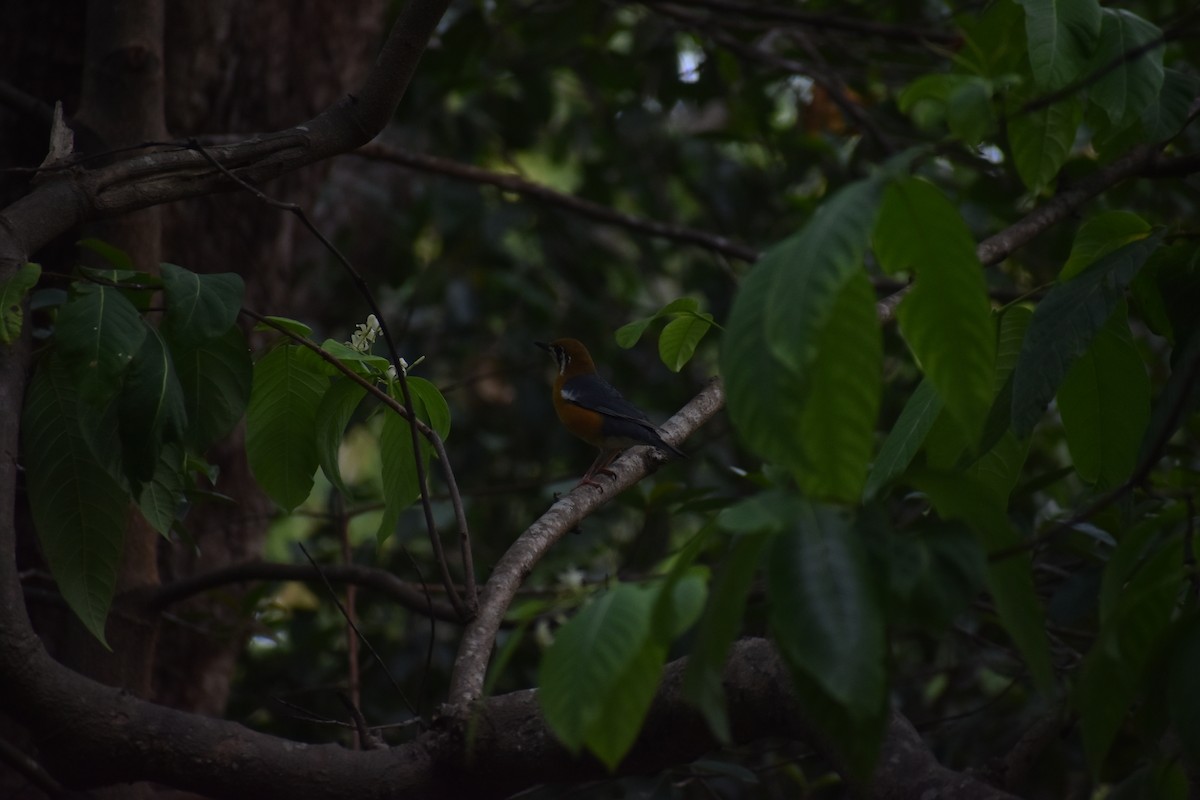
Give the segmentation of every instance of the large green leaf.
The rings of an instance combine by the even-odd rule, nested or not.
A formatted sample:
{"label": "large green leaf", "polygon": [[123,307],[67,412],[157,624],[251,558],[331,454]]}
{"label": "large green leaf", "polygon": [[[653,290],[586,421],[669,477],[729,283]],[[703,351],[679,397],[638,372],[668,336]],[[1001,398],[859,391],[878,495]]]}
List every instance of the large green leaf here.
{"label": "large green leaf", "polygon": [[[995,603],[1000,620],[1025,659],[1039,689],[1047,694],[1053,689],[1054,677],[1044,625],[1044,613],[1033,584],[1032,563],[1029,554],[1018,554],[989,562],[987,572],[987,585]],[[914,484],[928,495],[942,519],[962,521],[974,530],[987,553],[994,553],[1019,544],[1020,540],[1006,517],[1004,507],[995,496],[970,476],[944,473],[923,472],[913,477]]]}
{"label": "large green leaf", "polygon": [[76,370],[76,379],[85,387],[94,386],[107,395],[115,386],[116,378],[126,369],[142,345],[147,329],[133,305],[117,289],[86,283],[74,285],[73,296],[59,311],[55,333],[61,354]]}
{"label": "large green leaf", "polygon": [[184,394],[168,348],[158,331],[147,325],[147,333],[141,347],[127,372],[119,401],[119,416],[122,447],[127,471],[140,480],[147,480],[155,473],[159,460],[159,451],[164,440],[180,441],[187,425],[187,417]]}
{"label": "large green leaf", "polygon": [[1017,0],[1025,9],[1029,61],[1038,86],[1043,90],[1055,90],[1063,87],[1080,76],[1087,65],[1101,30],[1101,10],[1097,0]]}
{"label": "large green leaf", "polygon": [[801,378],[776,359],[768,348],[764,323],[764,312],[771,290],[773,275],[779,269],[791,239],[767,253],[742,281],[734,300],[721,349],[721,371],[724,378],[729,413],[742,441],[762,458],[786,465],[796,447],[801,415],[800,398],[805,388]]}
{"label": "large green leaf", "polygon": [[0,344],[10,344],[19,337],[24,321],[23,303],[26,293],[36,285],[41,273],[40,265],[33,263],[26,263],[19,266],[9,278],[0,284]]}
{"label": "large green leaf", "polygon": [[754,310],[755,316],[764,316],[766,343],[773,357],[797,375],[803,375],[819,354],[818,340],[836,315],[835,309],[851,278],[861,271],[870,233],[875,221],[881,185],[878,177],[853,183],[842,189],[821,205],[801,233],[780,244],[763,258],[764,266],[769,261],[770,289],[762,299],[763,307]]}
{"label": "large green leaf", "polygon": [[1018,174],[1025,185],[1035,192],[1046,186],[1057,174],[1069,155],[1083,114],[1084,104],[1080,96],[1076,94],[1052,104],[1026,111],[1024,105],[1035,98],[1026,90],[1014,89],[1009,96],[1007,107],[1009,113],[1008,132],[1014,163]]}
{"label": "large green leaf", "polygon": [[225,333],[235,322],[240,309],[244,292],[244,281],[236,273],[226,273],[201,275],[173,264],[163,263],[161,267],[167,311],[163,327],[172,340],[189,345],[213,339]]}
{"label": "large green leaf", "polygon": [[768,562],[768,571],[771,626],[783,654],[795,670],[809,675],[830,697],[847,707],[853,715],[865,718],[877,714],[884,700],[885,680],[884,660],[885,652],[882,613],[867,566],[865,551],[846,511],[836,507],[797,502],[797,517],[789,528],[775,537]]}
{"label": "large green leaf", "polygon": [[1100,37],[1089,66],[1089,71],[1098,71],[1106,68],[1114,61],[1121,60],[1120,65],[1100,76],[1089,88],[1089,99],[1103,109],[1113,127],[1120,127],[1139,116],[1158,98],[1164,82],[1163,50],[1161,46],[1130,58],[1128,53],[1162,37],[1162,31],[1156,26],[1129,11],[1121,9],[1103,9]]}
{"label": "large green leaf", "polygon": [[648,640],[616,679],[617,690],[609,692],[608,699],[595,723],[585,733],[584,744],[610,771],[614,771],[636,740],[660,680],[667,653],[666,644]]}
{"label": "large green leaf", "polygon": [[[777,405],[800,403],[800,419],[784,464],[792,468],[800,488],[812,497],[854,503],[861,497],[874,444],[874,435],[882,388],[882,341],[871,283],[863,271],[851,277],[833,306],[834,314],[816,339],[816,359],[808,366],[804,394],[799,398],[775,397]],[[779,430],[780,439],[788,434]]]}
{"label": "large green leaf", "polygon": [[340,377],[334,379],[331,386],[322,399],[316,413],[317,435],[317,447],[320,467],[328,480],[346,497],[351,493],[341,477],[338,459],[338,454],[344,431],[348,422],[367,391],[355,382]]}
{"label": "large green leaf", "polygon": [[1097,334],[1090,347],[1071,367],[1058,391],[1057,400],[1073,462],[1080,476],[1101,490],[1117,486],[1133,471],[1141,441],[1149,419],[1151,388],[1145,365],[1130,332],[1123,302]]}
{"label": "large green leaf", "polygon": [[727,555],[722,562],[710,592],[710,598],[699,624],[683,681],[684,696],[700,709],[714,735],[722,742],[730,741],[731,737],[722,680],[729,649],[741,626],[748,594],[764,548],[770,537],[764,533],[748,533],[735,538]]}
{"label": "large green leaf", "polygon": [[874,587],[863,546],[847,512],[839,508],[799,503],[797,516],[791,528],[774,537],[768,563],[769,620],[781,652],[793,672],[796,690],[804,706],[812,711],[813,724],[832,741],[853,773],[865,772],[873,763],[886,710],[886,648],[881,600]]}
{"label": "large green leaf", "polygon": [[1152,142],[1161,142],[1175,135],[1188,118],[1191,101],[1196,95],[1200,82],[1194,75],[1174,69],[1165,69],[1162,88],[1157,99],[1147,107],[1142,116],[1142,127]]}
{"label": "large green leaf", "polygon": [[[625,725],[629,721],[612,719],[617,696],[626,690],[622,680],[631,679],[636,683],[628,689],[643,696],[648,677],[641,659],[649,660],[646,653],[656,592],[628,584],[615,586],[582,610],[556,633],[554,642],[544,655],[539,670],[539,701],[547,723],[561,742],[574,754],[589,740],[603,738],[605,728]],[[652,677],[656,685],[659,676]],[[622,709],[627,713],[635,709]]]}
{"label": "large green leaf", "polygon": [[1146,671],[1169,626],[1176,604],[1184,569],[1181,540],[1173,538],[1151,556],[1128,582],[1084,661],[1074,698],[1080,717],[1084,751],[1093,773],[1099,773],[1106,755],[1127,713],[1139,695],[1148,676]]}
{"label": "large green leaf", "polygon": [[175,367],[183,390],[188,424],[185,443],[200,453],[232,431],[245,412],[251,390],[254,370],[246,340],[239,328],[232,327],[221,336],[201,344],[182,344],[168,339]]}
{"label": "large green leaf", "polygon": [[301,357],[301,348],[289,345],[276,348],[265,355],[254,367],[254,379],[247,414],[246,450],[250,467],[263,489],[285,510],[291,511],[308,497],[319,461],[316,443],[316,413],[328,385],[328,377],[313,370],[310,363]]}
{"label": "large green leaf", "polygon": [[40,364],[29,388],[22,416],[22,446],[29,500],[37,533],[49,567],[64,599],[96,639],[105,642],[105,620],[113,597],[130,497],[104,466],[98,463],[80,426],[79,411],[81,401],[75,369],[61,360],[56,352]]}
{"label": "large green leaf", "polygon": [[863,493],[864,503],[876,497],[879,491],[904,472],[924,442],[927,435],[942,412],[943,404],[931,382],[926,378],[917,386],[885,440],[867,478]]}
{"label": "large green leaf", "polygon": [[1147,259],[1160,246],[1162,232],[1123,246],[1102,258],[1077,276],[1054,287],[1036,308],[1013,376],[1012,423],[1014,432],[1022,438],[1030,433],[1073,364],[1090,346],[1093,339],[1123,298],[1124,291]]}
{"label": "large green leaf", "polygon": [[875,253],[884,269],[893,274],[905,271],[915,272],[915,283],[896,311],[903,335],[946,408],[962,428],[969,441],[979,436],[992,399],[995,350],[995,335],[982,267],[975,253],[975,241],[956,208],[935,186],[915,178],[901,178],[890,183],[885,191],[873,239]]}

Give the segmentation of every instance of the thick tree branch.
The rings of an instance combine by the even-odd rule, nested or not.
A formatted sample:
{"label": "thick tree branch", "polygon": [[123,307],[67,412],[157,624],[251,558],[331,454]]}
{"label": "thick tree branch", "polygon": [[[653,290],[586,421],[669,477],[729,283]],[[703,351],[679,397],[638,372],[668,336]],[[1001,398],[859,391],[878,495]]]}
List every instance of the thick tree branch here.
{"label": "thick tree branch", "polygon": [[[497,632],[505,614],[523,580],[551,547],[582,520],[606,502],[634,484],[659,465],[664,457],[651,448],[638,447],[632,449],[610,466],[615,477],[604,483],[602,492],[591,486],[581,485],[558,501],[517,538],[497,563],[490,577],[481,590],[478,613],[464,630],[451,680],[449,702],[453,714],[465,715],[471,706],[482,694],[485,675]],[[714,380],[662,426],[665,441],[678,445],[714,415],[724,404],[723,388],[719,381]]]}
{"label": "thick tree branch", "polygon": [[[23,260],[51,240],[85,220],[107,217],[176,200],[233,189],[237,185],[211,166],[200,153],[185,149],[145,154],[96,169],[72,168],[58,174],[0,213],[0,241],[0,256],[13,253],[16,260]],[[405,92],[426,45],[448,4],[448,0],[410,0],[394,25],[376,63],[359,94],[346,97],[307,122],[291,129],[209,149],[208,153],[246,181],[257,183],[363,145],[384,128]]]}

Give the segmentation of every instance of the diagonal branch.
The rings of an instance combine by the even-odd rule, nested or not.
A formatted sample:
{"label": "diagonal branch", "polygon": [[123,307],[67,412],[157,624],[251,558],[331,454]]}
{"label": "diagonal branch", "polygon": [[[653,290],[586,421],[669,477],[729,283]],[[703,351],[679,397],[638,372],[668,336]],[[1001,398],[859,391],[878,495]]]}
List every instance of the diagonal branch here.
{"label": "diagonal branch", "polygon": [[[550,548],[583,519],[621,492],[636,483],[659,465],[661,457],[651,448],[637,447],[629,451],[609,467],[615,476],[599,493],[594,487],[581,485],[558,501],[517,538],[496,564],[490,577],[480,592],[480,602],[477,615],[464,630],[451,679],[449,705],[455,713],[466,713],[470,705],[482,696],[485,675],[497,632],[505,614],[523,580]],[[672,444],[679,444],[715,414],[725,403],[721,382],[714,380],[662,426],[665,441]]]}

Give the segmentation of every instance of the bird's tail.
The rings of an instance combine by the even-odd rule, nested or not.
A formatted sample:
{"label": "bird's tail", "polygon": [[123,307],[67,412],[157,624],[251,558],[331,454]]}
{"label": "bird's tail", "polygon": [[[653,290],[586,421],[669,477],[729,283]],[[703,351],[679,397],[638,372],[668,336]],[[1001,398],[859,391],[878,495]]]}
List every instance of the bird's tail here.
{"label": "bird's tail", "polygon": [[657,441],[655,446],[662,450],[667,452],[674,456],[674,457],[682,459],[687,457],[686,453],[665,441],[660,434],[656,430],[656,435]]}

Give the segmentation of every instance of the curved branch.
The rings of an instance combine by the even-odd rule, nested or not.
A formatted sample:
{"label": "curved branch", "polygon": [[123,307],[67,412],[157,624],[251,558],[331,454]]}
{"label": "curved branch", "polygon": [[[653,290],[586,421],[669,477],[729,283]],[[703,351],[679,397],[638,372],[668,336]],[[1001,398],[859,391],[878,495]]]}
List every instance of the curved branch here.
{"label": "curved branch", "polygon": [[[320,579],[318,572],[307,565],[254,561],[236,564],[157,587],[141,601],[150,609],[156,611],[200,593],[231,584],[252,581],[311,581]],[[385,570],[354,564],[322,565],[321,570],[331,582],[359,586],[377,591],[393,599],[402,606],[418,613],[428,615],[444,621],[461,623],[462,619],[450,604],[429,599],[421,587],[400,579]]]}
{"label": "curved branch", "polygon": [[[112,216],[177,200],[236,188],[236,184],[206,162],[204,155],[185,149],[139,155],[96,169],[71,168],[56,174],[31,192],[0,212],[0,257],[23,261],[45,244],[84,220]],[[247,181],[259,182],[358,147],[377,135],[389,120],[405,92],[428,42],[450,0],[409,0],[395,23],[360,93],[347,96],[307,122],[291,129],[209,149],[209,154]]]}
{"label": "curved branch", "polygon": [[[485,675],[497,632],[504,616],[523,580],[551,547],[582,520],[606,502],[644,477],[665,459],[652,448],[638,447],[628,451],[609,468],[615,475],[601,493],[590,486],[579,486],[558,501],[518,537],[496,564],[490,577],[481,590],[478,613],[464,630],[451,679],[449,704],[453,714],[465,715],[471,704],[482,696]],[[715,379],[661,427],[665,441],[677,445],[714,415],[725,404],[722,384]]]}

